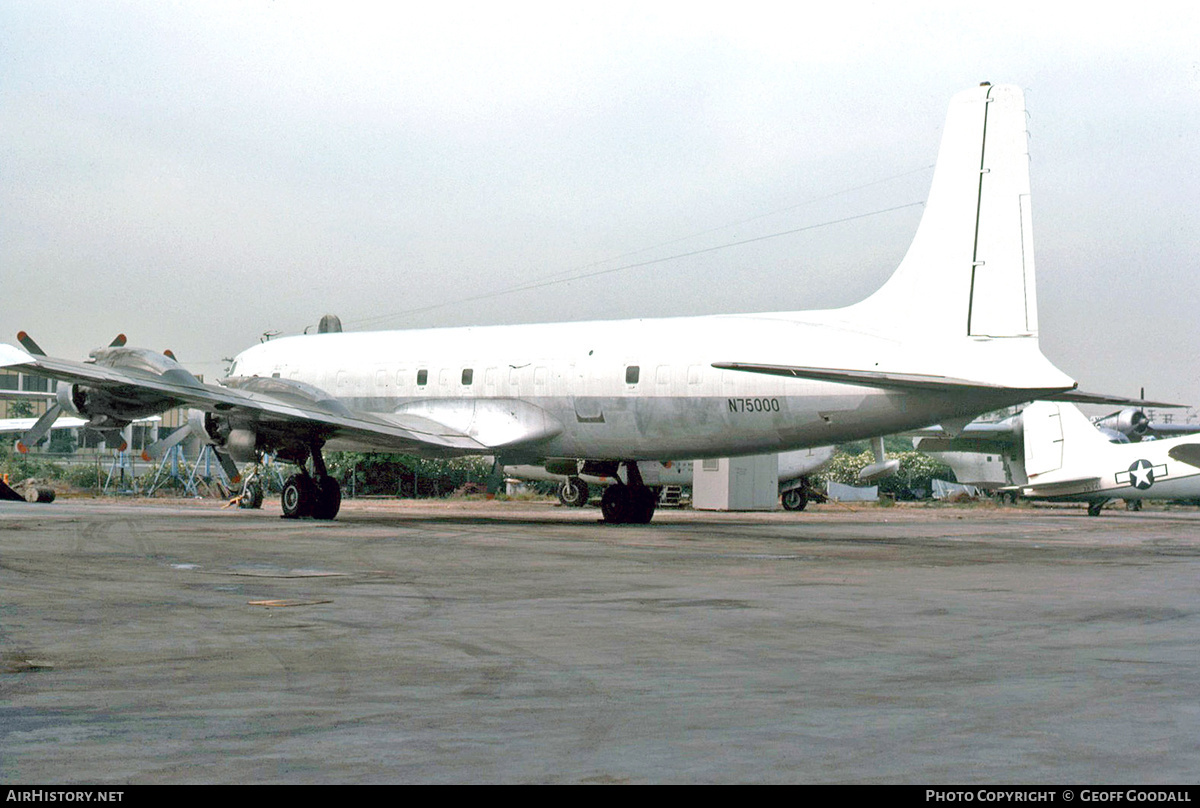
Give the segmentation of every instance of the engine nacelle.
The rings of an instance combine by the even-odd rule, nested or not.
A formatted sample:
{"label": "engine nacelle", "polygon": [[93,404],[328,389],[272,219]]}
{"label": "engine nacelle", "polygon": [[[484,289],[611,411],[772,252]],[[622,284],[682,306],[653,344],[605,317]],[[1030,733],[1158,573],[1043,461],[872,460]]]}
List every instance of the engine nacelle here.
{"label": "engine nacelle", "polygon": [[234,428],[225,417],[197,409],[190,409],[188,415],[189,427],[192,433],[197,435],[208,444],[216,446],[226,451],[233,460],[238,463],[252,462],[258,458],[258,437],[255,431],[243,428]]}
{"label": "engine nacelle", "polygon": [[1128,437],[1131,441],[1136,442],[1149,430],[1149,420],[1143,411],[1133,408],[1126,408],[1117,413],[1113,422],[1107,425]]}
{"label": "engine nacelle", "polygon": [[76,417],[89,418],[92,413],[88,405],[88,397],[93,391],[84,386],[73,384],[59,384],[56,395],[58,404],[65,412]]}

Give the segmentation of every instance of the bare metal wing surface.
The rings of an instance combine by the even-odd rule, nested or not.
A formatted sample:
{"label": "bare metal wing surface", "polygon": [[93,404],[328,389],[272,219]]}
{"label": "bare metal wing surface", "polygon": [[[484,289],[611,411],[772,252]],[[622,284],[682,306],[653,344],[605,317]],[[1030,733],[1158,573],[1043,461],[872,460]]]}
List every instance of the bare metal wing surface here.
{"label": "bare metal wing surface", "polygon": [[144,349],[122,347],[97,349],[90,363],[24,354],[8,345],[0,358],[4,367],[65,382],[58,394],[57,411],[85,419],[94,429],[119,428],[140,417],[178,407],[192,407],[211,412],[236,414],[236,424],[289,433],[294,441],[335,440],[368,445],[378,450],[409,451],[448,455],[483,451],[488,447],[468,435],[425,416],[405,413],[389,414],[354,412],[320,389],[289,380],[249,378],[226,379],[222,385],[204,384],[170,357]]}

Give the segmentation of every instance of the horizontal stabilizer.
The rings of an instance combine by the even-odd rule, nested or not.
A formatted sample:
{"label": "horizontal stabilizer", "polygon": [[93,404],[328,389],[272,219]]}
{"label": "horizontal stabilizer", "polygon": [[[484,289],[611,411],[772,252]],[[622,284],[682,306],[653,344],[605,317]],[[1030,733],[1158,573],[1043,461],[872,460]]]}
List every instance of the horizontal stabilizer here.
{"label": "horizontal stabilizer", "polygon": [[1097,476],[1083,477],[1067,480],[1059,480],[1025,486],[1020,489],[1023,495],[1032,497],[1065,495],[1085,492],[1100,482],[1101,478]]}
{"label": "horizontal stabilizer", "polygon": [[1193,466],[1200,467],[1200,443],[1186,443],[1172,447],[1168,452],[1168,456],[1174,459],[1188,464]]}
{"label": "horizontal stabilizer", "polygon": [[[1012,389],[1002,385],[966,379],[926,374],[905,374],[847,369],[823,368],[745,363],[712,363],[714,368],[822,381],[898,390],[985,390],[998,391]],[[1030,398],[1046,398],[1052,393],[1062,392],[1064,388],[1047,389],[1029,389]]]}
{"label": "horizontal stabilizer", "polygon": [[1107,404],[1125,406],[1163,408],[1180,408],[1188,406],[1183,404],[1158,402],[1112,395],[1091,393],[1075,390],[1046,396],[1047,400],[1089,404]]}

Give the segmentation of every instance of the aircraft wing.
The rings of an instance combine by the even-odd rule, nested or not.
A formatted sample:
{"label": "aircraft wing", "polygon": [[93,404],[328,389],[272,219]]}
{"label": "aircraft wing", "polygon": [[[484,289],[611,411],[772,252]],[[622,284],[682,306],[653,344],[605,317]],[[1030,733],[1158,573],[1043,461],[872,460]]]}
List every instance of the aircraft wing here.
{"label": "aircraft wing", "polygon": [[278,444],[333,443],[336,448],[407,452],[429,456],[445,456],[481,452],[499,446],[536,441],[555,434],[562,428],[527,402],[490,402],[487,412],[477,412],[469,403],[451,402],[443,407],[431,406],[421,411],[378,413],[350,409],[320,389],[294,380],[256,377],[224,379],[220,385],[202,383],[171,358],[143,349],[126,348],[122,346],[94,350],[92,362],[78,362],[25,353],[11,346],[0,346],[0,366],[70,383],[66,396],[69,412],[89,419],[89,426],[100,428],[122,425],[142,416],[178,407],[190,407],[219,415],[231,428],[249,430]]}
{"label": "aircraft wing", "polygon": [[[24,433],[33,427],[38,419],[30,417],[28,418],[16,418],[0,419],[0,434]],[[52,426],[56,429],[86,427],[86,421],[78,418],[64,417],[58,419]]]}
{"label": "aircraft wing", "polygon": [[[0,434],[7,434],[24,433],[33,427],[39,419],[31,417],[26,418],[16,418],[0,419]],[[52,425],[52,429],[74,429],[88,426],[86,421],[76,417],[59,417]],[[163,420],[158,416],[137,419],[134,423],[141,424],[152,424]]]}
{"label": "aircraft wing", "polygon": [[1188,464],[1193,466],[1200,467],[1200,443],[1184,443],[1173,447],[1168,450],[1168,456],[1174,459]]}

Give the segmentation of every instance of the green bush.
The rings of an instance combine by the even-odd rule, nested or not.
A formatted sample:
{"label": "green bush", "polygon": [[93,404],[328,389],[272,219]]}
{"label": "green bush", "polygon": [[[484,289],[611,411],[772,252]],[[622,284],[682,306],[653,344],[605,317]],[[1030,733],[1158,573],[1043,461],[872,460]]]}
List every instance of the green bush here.
{"label": "green bush", "polygon": [[[933,477],[953,482],[955,478],[950,467],[919,452],[911,451],[888,452],[888,459],[897,459],[901,462],[897,473],[878,482],[880,493],[902,499],[929,496]],[[831,461],[821,473],[825,479],[848,485],[859,486],[864,485],[858,477],[860,470],[874,462],[874,454],[869,450],[855,454],[845,453],[840,448]]]}
{"label": "green bush", "polygon": [[420,497],[445,497],[469,483],[486,484],[492,468],[491,461],[475,457],[463,457],[444,460],[431,460],[408,455],[348,452],[328,453],[325,459],[329,474],[339,480],[344,495]]}

